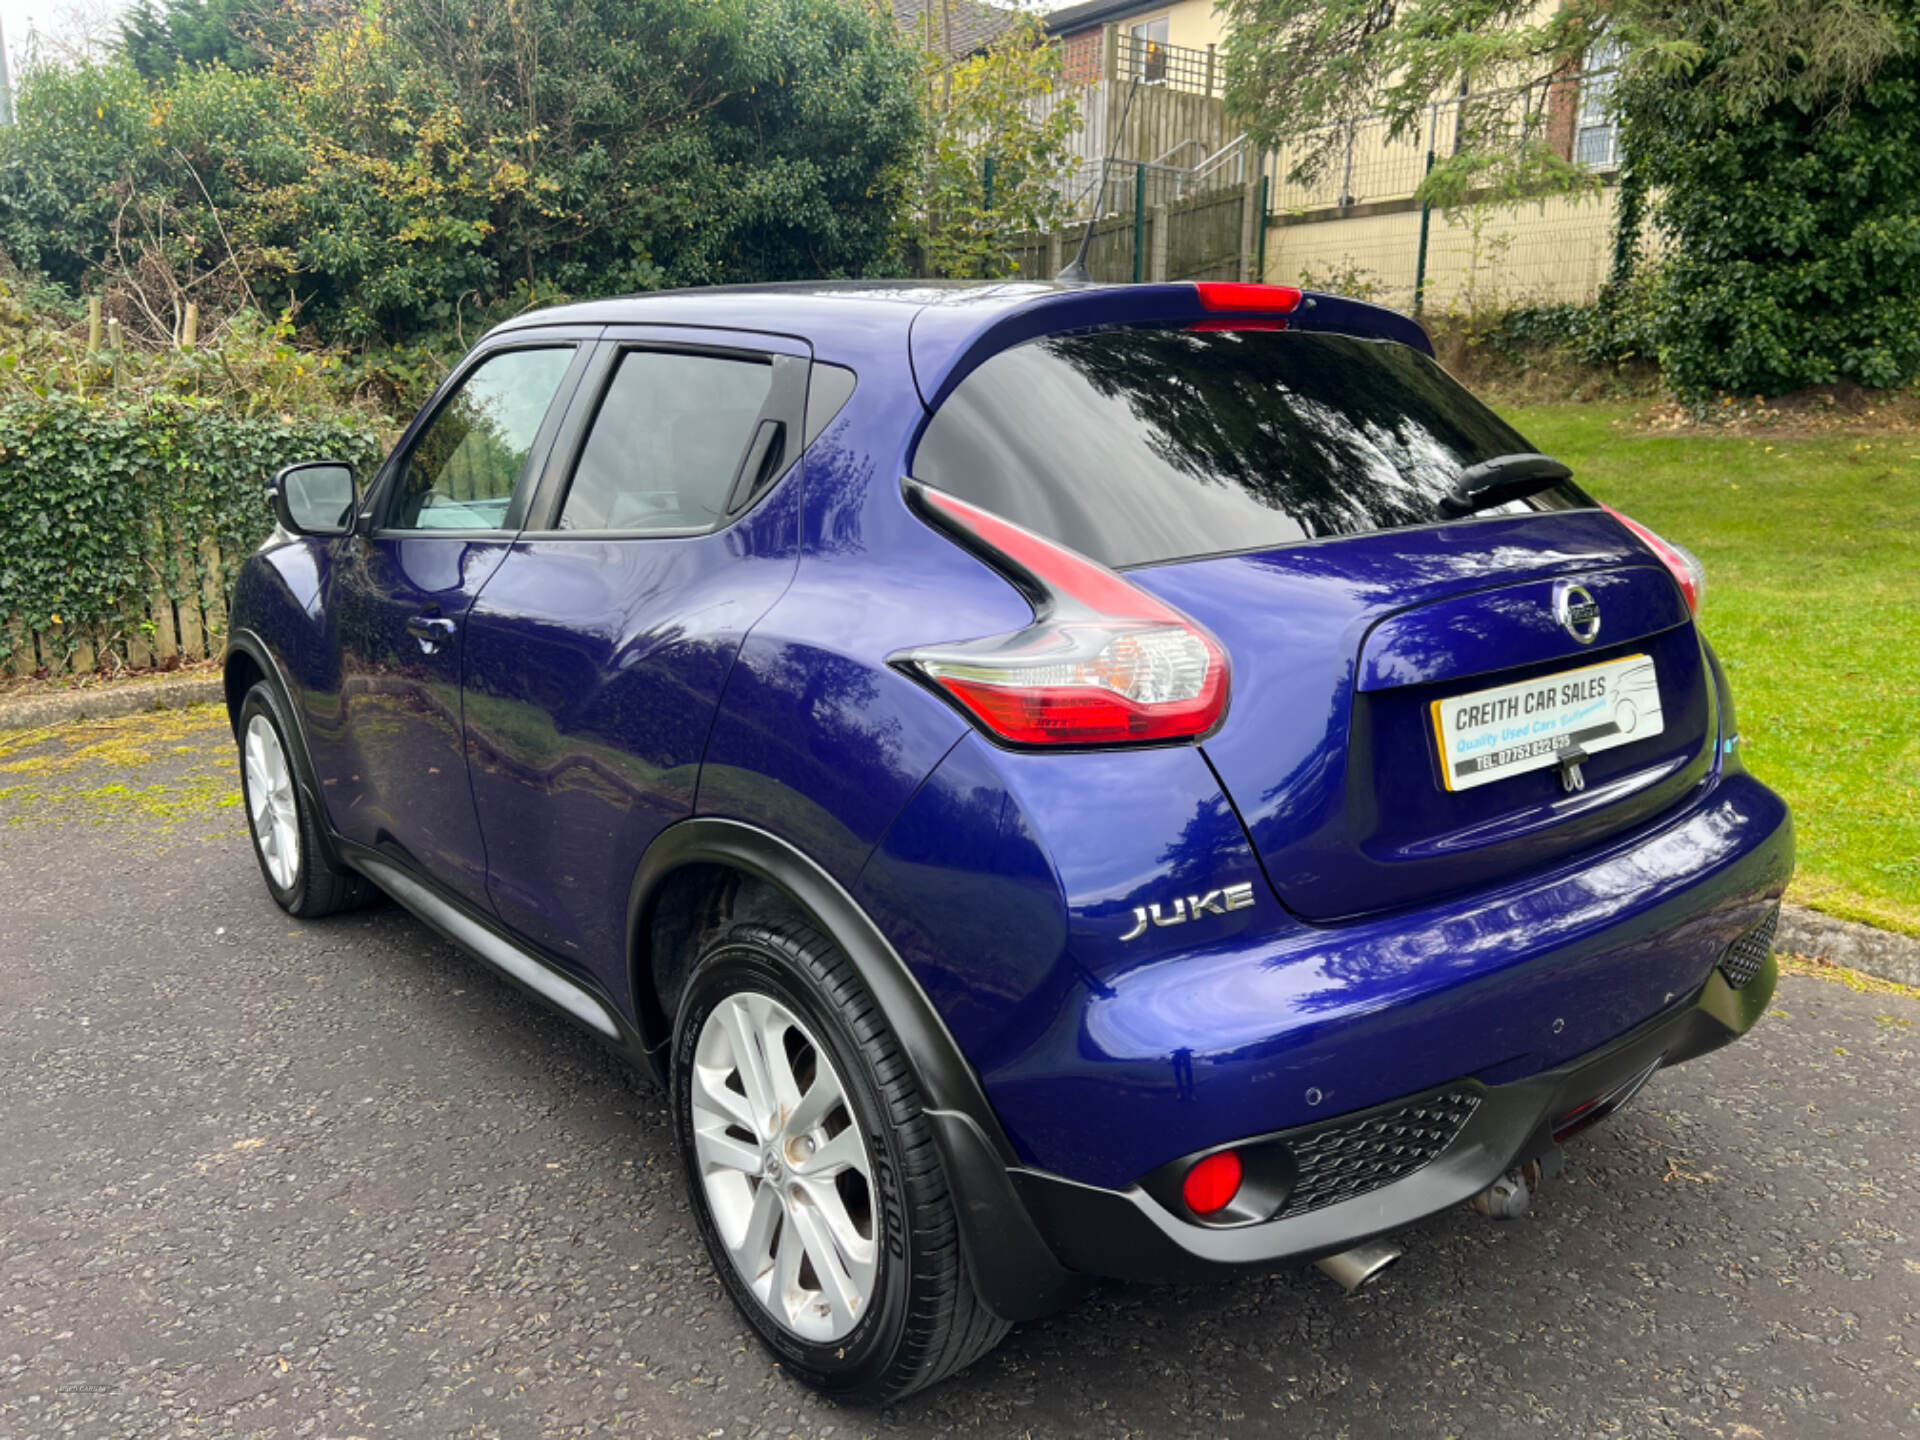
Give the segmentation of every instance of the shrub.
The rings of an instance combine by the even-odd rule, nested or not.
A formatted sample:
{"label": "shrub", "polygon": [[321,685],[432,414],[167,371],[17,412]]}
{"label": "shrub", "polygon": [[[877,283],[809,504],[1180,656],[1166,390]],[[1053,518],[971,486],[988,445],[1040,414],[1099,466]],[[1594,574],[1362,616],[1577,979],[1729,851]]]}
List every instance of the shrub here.
{"label": "shrub", "polygon": [[1596,367],[1617,366],[1652,360],[1655,354],[1654,325],[1661,281],[1659,271],[1636,273],[1624,287],[1603,292],[1599,300],[1593,304],[1557,303],[1519,306],[1503,311],[1478,337],[1508,360],[1520,364],[1530,352],[1558,351],[1577,363]]}
{"label": "shrub", "polygon": [[1063,64],[1059,47],[1047,43],[1038,17],[1026,14],[1013,23],[981,51],[958,62],[930,50],[923,62],[935,133],[924,177],[922,246],[930,274],[947,277],[994,278],[1015,273],[1014,249],[1027,233],[1054,229],[1065,217],[1064,183],[1072,173],[1071,138],[1080,121],[1077,100],[1069,93],[1035,109],[1059,84]]}
{"label": "shrub", "polygon": [[1843,380],[1882,389],[1920,377],[1920,27],[1910,0],[1888,7],[1897,15],[1903,44],[1846,105],[1816,104],[1788,96],[1750,114],[1734,110],[1719,86],[1722,56],[1709,52],[1689,83],[1628,86],[1625,93],[1635,161],[1654,198],[1654,215],[1672,241],[1663,277],[1654,294],[1650,330],[1669,384],[1681,398],[1697,401],[1717,392],[1775,395]]}

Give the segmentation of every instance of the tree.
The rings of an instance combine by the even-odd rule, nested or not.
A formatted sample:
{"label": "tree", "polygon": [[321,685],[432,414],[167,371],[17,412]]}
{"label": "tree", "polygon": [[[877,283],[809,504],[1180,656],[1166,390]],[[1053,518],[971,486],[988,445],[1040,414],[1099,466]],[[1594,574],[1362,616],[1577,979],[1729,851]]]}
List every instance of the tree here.
{"label": "tree", "polygon": [[397,0],[316,30],[277,66],[299,97],[311,148],[304,176],[261,197],[258,239],[284,252],[300,303],[355,338],[455,326],[461,309],[554,296],[754,280],[861,274],[882,263],[894,239],[921,133],[912,57],[883,18],[850,0],[433,0]]}
{"label": "tree", "polygon": [[1775,97],[1765,103],[1719,80],[1742,57],[1741,36],[1723,33],[1709,37],[1696,67],[1682,78],[1641,77],[1621,90],[1621,107],[1636,170],[1649,190],[1655,219],[1669,239],[1668,255],[1653,285],[1649,329],[1668,383],[1682,397],[1699,400],[1718,392],[1772,395],[1838,382],[1892,388],[1920,374],[1920,19],[1908,2],[1894,10],[1899,32],[1890,56],[1846,83],[1844,102],[1806,84],[1805,71],[1792,71],[1760,93]]}
{"label": "tree", "polygon": [[[37,69],[25,78],[18,127],[0,132],[0,245],[74,290],[124,272],[129,235],[142,265],[164,257],[189,271],[240,257],[249,303],[293,314],[319,340],[375,347],[418,338],[470,339],[470,325],[543,299],[675,285],[868,273],[890,261],[918,166],[923,131],[914,54],[858,0],[390,0],[310,0],[285,12],[306,19],[260,30],[254,68],[239,73],[217,56],[216,35],[198,49],[180,43],[147,79],[132,59]],[[167,35],[177,18],[245,17],[244,0],[165,0]]]}
{"label": "tree", "polygon": [[1263,148],[1303,144],[1297,178],[1315,179],[1340,148],[1339,123],[1367,114],[1383,114],[1395,140],[1419,135],[1434,100],[1460,97],[1460,131],[1453,153],[1438,159],[1421,197],[1449,204],[1474,186],[1528,195],[1591,183],[1550,144],[1551,108],[1505,98],[1523,86],[1538,91],[1581,71],[1602,41],[1616,46],[1623,82],[1685,88],[1699,104],[1749,116],[1782,99],[1816,113],[1845,102],[1901,43],[1891,0],[1574,0],[1548,9],[1531,0],[1221,0],[1231,23],[1225,52],[1226,102]]}
{"label": "tree", "polygon": [[284,33],[291,28],[286,21],[293,12],[273,6],[269,0],[159,0],[143,0],[119,19],[120,49],[129,63],[146,79],[168,77],[181,65],[223,64],[234,69],[251,69],[265,60],[267,30]]}
{"label": "tree", "polygon": [[[1920,373],[1882,319],[1835,327],[1835,305],[1858,305],[1861,286],[1912,288],[1901,237],[1920,219],[1920,199],[1902,152],[1913,134],[1903,99],[1915,52],[1914,0],[1580,0],[1546,10],[1532,0],[1222,0],[1232,23],[1226,51],[1227,101],[1262,147],[1295,146],[1297,179],[1315,179],[1338,150],[1341,122],[1364,113],[1383,113],[1395,139],[1417,136],[1435,99],[1459,95],[1459,140],[1419,188],[1421,198],[1452,206],[1475,194],[1510,200],[1595,185],[1550,143],[1551,107],[1511,97],[1520,86],[1535,94],[1579,71],[1603,41],[1618,55],[1621,132],[1636,226],[1643,196],[1677,245],[1660,293],[1662,353],[1698,357],[1669,376],[1687,394],[1718,384],[1748,391],[1805,382],[1808,375],[1897,377]],[[1829,275],[1837,282],[1782,310],[1776,303],[1815,250],[1849,241],[1864,191],[1833,183],[1833,164],[1851,164],[1884,223]],[[1715,335],[1765,295],[1776,308],[1741,360],[1710,363]],[[1899,306],[1866,306],[1892,323]],[[1889,141],[1885,149],[1867,142],[1876,125]],[[1796,367],[1781,362],[1795,349],[1808,353]],[[1762,224],[1768,199],[1781,214]]]}
{"label": "tree", "polygon": [[1000,33],[986,49],[955,63],[944,51],[927,50],[922,66],[934,134],[924,184],[922,242],[930,272],[938,276],[992,278],[1012,273],[1012,242],[1022,234],[1053,229],[1063,215],[1065,182],[1070,178],[1071,140],[1079,116],[1073,97],[1062,94],[1050,105],[1036,104],[1058,89],[1062,66],[1061,49],[1048,43],[1038,18],[1027,15]]}
{"label": "tree", "polygon": [[124,63],[83,61],[67,66],[39,65],[28,70],[20,97],[18,126],[0,133],[0,246],[23,269],[38,270],[76,292],[97,272],[138,270],[158,261],[188,285],[208,271],[232,267],[235,232],[251,188],[296,174],[302,162],[295,117],[287,96],[270,78],[214,68],[187,75],[166,90],[153,91]]}

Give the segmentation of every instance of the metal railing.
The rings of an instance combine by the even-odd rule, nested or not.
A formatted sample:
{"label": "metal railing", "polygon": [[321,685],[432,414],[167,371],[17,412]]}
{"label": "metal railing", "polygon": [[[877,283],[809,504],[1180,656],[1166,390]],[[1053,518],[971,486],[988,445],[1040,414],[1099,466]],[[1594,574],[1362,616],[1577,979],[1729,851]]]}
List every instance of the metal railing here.
{"label": "metal railing", "polygon": [[1214,47],[1202,49],[1172,45],[1116,29],[1112,34],[1114,45],[1112,78],[1129,82],[1137,78],[1146,84],[1163,85],[1175,90],[1217,98],[1222,92],[1224,80]]}
{"label": "metal railing", "polygon": [[[1453,153],[1462,141],[1462,114],[1471,109],[1504,111],[1496,118],[1522,132],[1543,137],[1565,155],[1603,173],[1614,168],[1611,147],[1598,143],[1579,119],[1579,97],[1586,85],[1611,79],[1611,71],[1553,77],[1527,86],[1455,97],[1429,105],[1421,123],[1395,137],[1385,116],[1369,113],[1306,133],[1269,156],[1274,209],[1281,212],[1304,212],[1409,198],[1418,189],[1435,158]],[[1309,180],[1291,179],[1300,159],[1317,150],[1324,155],[1330,141],[1333,154]],[[1588,163],[1604,154],[1602,163]]]}
{"label": "metal railing", "polygon": [[1210,189],[1244,185],[1253,179],[1259,170],[1259,155],[1250,144],[1248,136],[1243,133],[1189,170],[1186,179],[1186,194],[1198,193]]}

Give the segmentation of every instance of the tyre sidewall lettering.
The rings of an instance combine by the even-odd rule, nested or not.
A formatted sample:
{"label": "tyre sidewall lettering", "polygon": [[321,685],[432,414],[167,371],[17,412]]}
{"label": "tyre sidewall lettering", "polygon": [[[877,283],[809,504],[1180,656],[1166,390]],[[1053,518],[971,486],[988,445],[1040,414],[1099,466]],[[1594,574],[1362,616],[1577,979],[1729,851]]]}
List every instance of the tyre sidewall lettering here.
{"label": "tyre sidewall lettering", "polygon": [[876,1151],[873,1161],[881,1207],[886,1253],[898,1264],[904,1264],[908,1261],[905,1218],[898,1200],[903,1187],[889,1157],[881,1149]]}

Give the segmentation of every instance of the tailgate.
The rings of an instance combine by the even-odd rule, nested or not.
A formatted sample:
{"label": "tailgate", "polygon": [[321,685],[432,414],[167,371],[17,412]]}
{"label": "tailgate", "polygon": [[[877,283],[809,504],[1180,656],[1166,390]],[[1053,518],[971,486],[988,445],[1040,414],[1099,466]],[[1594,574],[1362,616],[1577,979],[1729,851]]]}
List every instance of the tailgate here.
{"label": "tailgate", "polygon": [[[1209,626],[1228,649],[1233,671],[1232,709],[1203,749],[1240,814],[1280,897],[1300,916],[1327,921],[1407,905],[1521,874],[1630,829],[1677,801],[1711,766],[1712,683],[1690,615],[1674,581],[1601,512],[1576,511],[1405,531],[1132,571],[1130,577]],[[1460,769],[1477,751],[1443,757],[1441,717],[1463,717],[1512,757],[1484,781]],[[1599,632],[1584,643],[1557,614],[1556,589],[1577,583],[1598,613]],[[1563,717],[1585,755],[1572,776],[1549,738],[1537,760],[1516,757],[1532,737]]]}

